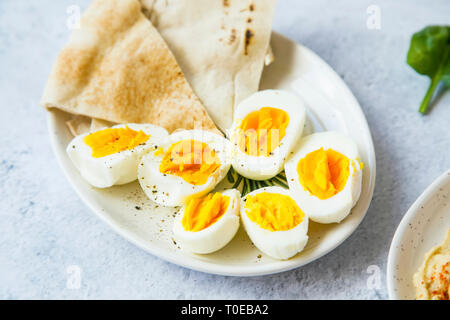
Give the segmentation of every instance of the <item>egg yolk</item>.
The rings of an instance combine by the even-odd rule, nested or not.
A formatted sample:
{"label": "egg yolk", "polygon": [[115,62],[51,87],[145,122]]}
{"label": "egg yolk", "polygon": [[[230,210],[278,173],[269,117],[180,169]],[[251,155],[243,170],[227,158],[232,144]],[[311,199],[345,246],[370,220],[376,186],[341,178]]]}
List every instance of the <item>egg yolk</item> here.
{"label": "egg yolk", "polygon": [[240,151],[252,156],[268,156],[278,147],[286,132],[286,129],[289,123],[289,115],[283,110],[270,107],[264,107],[256,111],[249,113],[242,121],[239,127],[240,131],[238,143]]}
{"label": "egg yolk", "polygon": [[343,190],[350,175],[349,168],[350,160],[342,154],[331,149],[325,150],[322,148],[308,154],[298,162],[297,169],[299,180],[304,189],[308,191],[313,195],[322,200],[327,199],[333,196]]}
{"label": "egg yolk", "polygon": [[196,140],[183,140],[176,143],[172,144],[164,155],[161,163],[159,169],[161,173],[175,175],[180,177],[187,182],[194,185],[201,185],[205,183],[210,175],[214,173],[221,165],[220,160],[216,154],[215,150],[211,150],[207,144]]}
{"label": "egg yolk", "polygon": [[200,231],[210,226],[219,220],[227,210],[230,201],[230,197],[224,196],[220,193],[216,192],[215,194],[211,193],[202,198],[193,198],[189,200],[185,208],[183,218],[181,222],[185,230],[188,231],[195,232]]}
{"label": "egg yolk", "polygon": [[97,158],[103,157],[123,151],[132,149],[139,145],[145,143],[149,139],[150,135],[145,134],[142,130],[136,131],[126,126],[123,128],[109,128],[92,133],[88,135],[83,139],[84,143],[92,148],[92,157]]}
{"label": "egg yolk", "polygon": [[262,228],[271,231],[285,231],[293,228],[300,224],[303,220],[305,215],[292,198],[286,195],[266,192],[262,192],[246,198],[245,207],[246,213],[250,220],[256,223]]}
{"label": "egg yolk", "polygon": [[154,156],[159,156],[164,154],[164,150],[163,148],[162,148],[155,149],[157,150],[153,152]]}

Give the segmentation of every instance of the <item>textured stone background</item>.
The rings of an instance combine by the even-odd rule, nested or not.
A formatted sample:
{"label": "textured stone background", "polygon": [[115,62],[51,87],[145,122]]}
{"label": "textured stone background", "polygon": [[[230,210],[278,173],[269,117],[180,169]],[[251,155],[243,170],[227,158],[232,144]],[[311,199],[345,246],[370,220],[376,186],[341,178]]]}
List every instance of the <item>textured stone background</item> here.
{"label": "textured stone background", "polygon": [[[387,299],[385,272],[388,250],[394,232],[403,214],[424,189],[441,173],[450,166],[450,93],[444,94],[430,116],[422,117],[416,110],[428,84],[428,80],[418,75],[404,63],[411,34],[429,24],[450,24],[450,2],[446,0],[386,0],[296,1],[279,0],[274,21],[275,30],[311,48],[333,67],[347,83],[361,104],[372,131],[377,157],[377,180],[374,197],[366,218],[354,234],[332,253],[300,269],[271,276],[247,278],[237,278],[209,275],[175,266],[150,255],[118,236],[88,210],[66,181],[52,153],[47,132],[45,114],[38,103],[49,70],[58,51],[67,40],[69,33],[66,24],[68,6],[75,3],[85,8],[89,1],[73,0],[0,0],[0,298],[139,298],[284,299]],[[80,290],[66,289],[67,266],[76,265],[82,269],[82,281]],[[366,25],[368,6],[373,4],[381,8],[381,30],[369,30]],[[367,288],[367,268],[375,264],[381,269],[381,283],[378,289]]]}

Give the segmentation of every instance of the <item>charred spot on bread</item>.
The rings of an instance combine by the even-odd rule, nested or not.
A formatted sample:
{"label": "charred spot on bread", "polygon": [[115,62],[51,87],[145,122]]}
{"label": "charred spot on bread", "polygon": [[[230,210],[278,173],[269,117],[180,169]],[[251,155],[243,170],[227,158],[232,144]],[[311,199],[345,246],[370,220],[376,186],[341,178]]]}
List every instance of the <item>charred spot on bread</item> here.
{"label": "charred spot on bread", "polygon": [[251,29],[246,29],[245,34],[245,44],[244,51],[245,55],[248,55],[248,46],[250,45],[252,37],[254,37],[254,34]]}

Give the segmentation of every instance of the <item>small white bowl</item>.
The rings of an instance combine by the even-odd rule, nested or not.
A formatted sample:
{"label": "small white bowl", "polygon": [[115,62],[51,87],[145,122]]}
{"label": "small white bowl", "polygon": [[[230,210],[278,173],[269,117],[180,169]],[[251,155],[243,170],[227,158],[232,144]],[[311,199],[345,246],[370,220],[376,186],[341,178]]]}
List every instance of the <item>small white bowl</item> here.
{"label": "small white bowl", "polygon": [[423,261],[426,253],[433,247],[443,242],[448,229],[450,226],[450,169],[445,172],[430,185],[412,205],[403,218],[396,231],[390,247],[387,268],[387,282],[389,298],[395,300],[405,300],[415,299],[415,289],[412,281],[413,275],[419,268]]}

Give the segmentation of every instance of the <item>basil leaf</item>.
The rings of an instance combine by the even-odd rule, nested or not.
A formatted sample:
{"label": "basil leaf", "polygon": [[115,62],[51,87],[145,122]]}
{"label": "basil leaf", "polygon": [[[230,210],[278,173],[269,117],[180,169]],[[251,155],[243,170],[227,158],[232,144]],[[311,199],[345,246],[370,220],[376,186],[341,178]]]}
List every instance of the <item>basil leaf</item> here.
{"label": "basil leaf", "polygon": [[407,63],[420,74],[426,75],[432,80],[419,109],[421,113],[425,114],[428,108],[429,103],[436,88],[440,81],[444,81],[446,86],[450,88],[450,26],[429,26],[416,33],[412,36],[410,46],[407,57]]}

